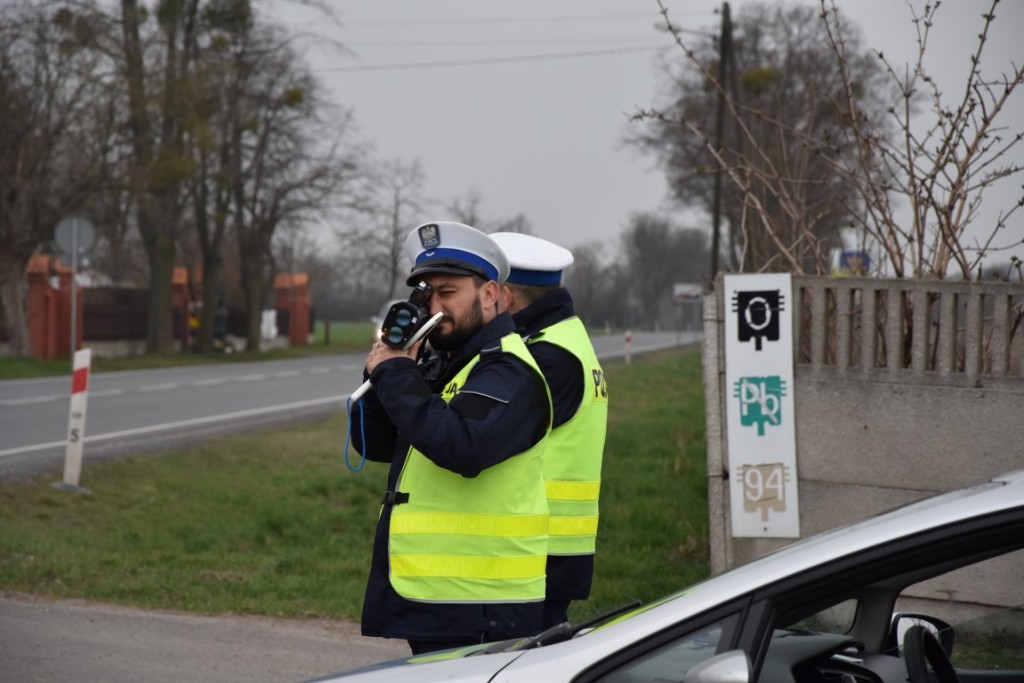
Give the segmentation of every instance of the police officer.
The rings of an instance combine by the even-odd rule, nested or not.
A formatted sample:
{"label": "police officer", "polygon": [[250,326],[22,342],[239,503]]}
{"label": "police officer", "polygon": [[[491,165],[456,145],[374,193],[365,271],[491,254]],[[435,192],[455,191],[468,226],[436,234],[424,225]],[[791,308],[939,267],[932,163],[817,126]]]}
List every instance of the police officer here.
{"label": "police officer", "polygon": [[598,519],[598,502],[608,406],[608,392],[603,372],[582,322],[576,317],[570,293],[560,286],[562,271],[574,261],[570,251],[538,237],[515,233],[495,233],[490,236],[501,246],[510,262],[510,273],[503,287],[503,308],[509,311],[548,382],[553,404],[553,423],[545,457],[546,488],[551,513],[544,628],[566,621],[569,602],[590,597]]}
{"label": "police officer", "polygon": [[421,224],[407,239],[406,250],[414,264],[407,283],[426,282],[430,287],[430,314],[445,313],[428,338],[435,355],[429,363],[417,363],[417,347],[407,353],[376,341],[366,360],[366,376],[374,387],[350,409],[353,443],[367,459],[391,463],[387,489],[379,519],[362,615],[363,635],[407,639],[414,654],[538,633],[542,624],[548,516],[542,460],[551,418],[551,403],[543,377],[514,326],[511,316],[499,310],[500,284],[508,275],[508,261],[494,241],[475,229],[452,221]]}

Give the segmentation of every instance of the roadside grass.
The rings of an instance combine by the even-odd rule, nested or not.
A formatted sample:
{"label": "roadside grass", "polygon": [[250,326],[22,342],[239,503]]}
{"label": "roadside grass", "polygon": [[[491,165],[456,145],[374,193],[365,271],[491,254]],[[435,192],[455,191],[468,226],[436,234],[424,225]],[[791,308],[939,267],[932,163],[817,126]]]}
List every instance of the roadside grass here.
{"label": "roadside grass", "polygon": [[[385,485],[386,467],[371,462],[358,474],[344,467],[345,419],[340,415],[326,420],[289,428],[229,437],[158,457],[135,457],[85,466],[81,483],[92,495],[74,495],[52,489],[53,475],[30,482],[0,482],[0,590],[211,614],[226,613],[358,619],[380,497]],[[580,621],[634,599],[648,601],[708,576],[704,420],[699,350],[672,351],[606,364],[612,409],[604,465],[600,532],[592,599],[573,605],[571,619]]]}
{"label": "roadside grass", "polygon": [[[148,354],[110,358],[93,356],[92,372],[128,370],[157,369],[186,365],[198,365],[231,362],[247,362],[308,357],[314,355],[336,354],[365,351],[372,342],[373,326],[370,322],[316,322],[312,343],[306,346],[269,349],[261,352],[239,351],[235,353],[200,353],[188,351],[164,354]],[[70,359],[66,357],[45,361],[32,358],[0,357],[0,380],[69,375],[71,370]]]}

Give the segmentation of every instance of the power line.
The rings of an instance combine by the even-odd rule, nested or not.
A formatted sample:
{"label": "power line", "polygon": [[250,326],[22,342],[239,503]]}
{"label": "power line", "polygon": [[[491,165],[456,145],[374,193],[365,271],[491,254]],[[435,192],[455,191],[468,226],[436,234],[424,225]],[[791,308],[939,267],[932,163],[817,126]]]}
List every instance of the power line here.
{"label": "power line", "polygon": [[[345,41],[345,46],[360,46],[364,45],[381,46],[414,46],[435,47],[497,45],[509,46],[520,45],[550,45],[595,44],[603,45],[620,44],[634,44],[650,40],[652,36],[642,36],[631,38],[600,38],[578,39],[548,39],[526,40],[517,39],[505,40],[498,39],[492,40],[481,39],[477,40],[439,40],[435,39],[413,40],[396,39],[380,40],[359,40]],[[706,37],[715,37],[712,33],[706,33]]]}
{"label": "power line", "polygon": [[425,62],[415,62],[373,65],[362,65],[320,68],[315,71],[346,72],[369,71],[391,71],[430,68],[444,68],[490,64],[536,61],[545,61],[633,53],[657,50],[672,46],[660,45],[652,46],[560,53],[555,53],[509,57],[483,58]]}
{"label": "power line", "polygon": [[[627,13],[592,15],[564,15],[521,17],[500,17],[473,19],[440,19],[428,20],[420,19],[398,20],[343,20],[343,24],[350,26],[360,26],[375,25],[390,26],[413,25],[419,26],[426,25],[465,25],[498,24],[551,23],[618,20],[629,18],[657,18],[657,13],[645,12],[643,13]],[[706,11],[692,14],[709,15]]]}

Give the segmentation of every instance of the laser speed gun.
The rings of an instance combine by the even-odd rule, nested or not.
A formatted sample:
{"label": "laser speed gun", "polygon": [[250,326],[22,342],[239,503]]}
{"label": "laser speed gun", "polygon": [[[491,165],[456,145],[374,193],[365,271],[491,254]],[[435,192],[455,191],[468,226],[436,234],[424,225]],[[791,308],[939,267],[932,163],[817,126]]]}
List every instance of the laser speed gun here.
{"label": "laser speed gun", "polygon": [[[408,300],[398,300],[386,303],[378,319],[382,321],[377,335],[388,346],[406,351],[426,336],[443,317],[443,311],[430,317],[429,308],[429,301],[432,289],[428,283],[420,281],[413,289]],[[368,379],[349,397],[352,402],[356,401],[372,387]]]}

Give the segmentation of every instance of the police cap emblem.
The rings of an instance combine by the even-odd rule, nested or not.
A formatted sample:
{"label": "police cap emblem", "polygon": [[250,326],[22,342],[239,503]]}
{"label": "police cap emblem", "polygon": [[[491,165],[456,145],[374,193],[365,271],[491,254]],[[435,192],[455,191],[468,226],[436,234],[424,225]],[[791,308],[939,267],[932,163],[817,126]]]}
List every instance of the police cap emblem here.
{"label": "police cap emblem", "polygon": [[421,225],[418,230],[420,243],[424,250],[430,250],[439,246],[440,240],[438,225],[432,223]]}

